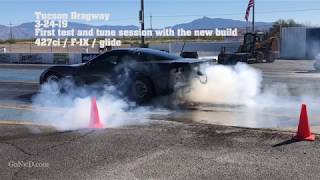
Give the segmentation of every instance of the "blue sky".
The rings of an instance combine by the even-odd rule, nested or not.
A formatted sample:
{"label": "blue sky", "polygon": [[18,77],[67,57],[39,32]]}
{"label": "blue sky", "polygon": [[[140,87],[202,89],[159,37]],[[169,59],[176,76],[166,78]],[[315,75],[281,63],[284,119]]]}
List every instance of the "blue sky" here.
{"label": "blue sky", "polygon": [[[0,0],[0,24],[7,25],[11,22],[12,24],[17,25],[24,22],[34,21],[34,11],[40,11],[54,13],[67,13],[73,11],[91,13],[111,13],[110,21],[102,24],[117,25],[130,25],[128,24],[138,25],[138,11],[140,8],[140,0]],[[205,16],[213,18],[226,18],[240,20],[244,20],[244,13],[249,0],[145,0],[145,10],[146,28],[150,27],[149,16],[153,14],[153,27],[159,28],[174,25],[174,24],[187,22]],[[272,22],[280,18],[285,19],[291,18],[299,22],[320,26],[320,0],[256,0],[256,21]],[[97,25],[101,25],[101,22],[90,22],[90,24]]]}

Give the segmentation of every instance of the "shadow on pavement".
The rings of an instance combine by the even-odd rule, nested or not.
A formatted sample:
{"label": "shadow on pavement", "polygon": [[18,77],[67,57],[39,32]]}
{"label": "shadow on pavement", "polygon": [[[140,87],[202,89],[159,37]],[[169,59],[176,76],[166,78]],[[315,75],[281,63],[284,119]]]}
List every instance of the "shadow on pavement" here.
{"label": "shadow on pavement", "polygon": [[294,144],[292,143],[300,142],[300,140],[292,139],[288,140],[287,140],[277,144],[276,144],[271,147],[277,147],[285,145]]}
{"label": "shadow on pavement", "polygon": [[319,70],[311,70],[307,71],[297,71],[296,73],[303,74],[307,74],[310,73],[308,74],[316,73],[314,74],[319,74],[320,72]]}

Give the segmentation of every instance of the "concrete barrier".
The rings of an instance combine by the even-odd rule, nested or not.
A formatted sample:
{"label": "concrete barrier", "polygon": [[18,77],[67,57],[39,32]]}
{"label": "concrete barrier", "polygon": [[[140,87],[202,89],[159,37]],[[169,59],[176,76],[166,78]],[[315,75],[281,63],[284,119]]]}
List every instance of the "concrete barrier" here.
{"label": "concrete barrier", "polygon": [[0,62],[3,63],[14,63],[19,61],[19,55],[15,53],[11,54],[13,53],[0,53]]}
{"label": "concrete barrier", "polygon": [[27,64],[51,64],[55,62],[53,60],[54,54],[45,53],[41,54],[39,52],[39,54],[21,53],[22,54],[18,54],[18,62],[16,63]]}
{"label": "concrete barrier", "polygon": [[0,53],[0,63],[5,63],[26,64],[75,64],[79,63],[86,62],[100,54],[97,53]]}
{"label": "concrete barrier", "polygon": [[82,54],[78,53],[70,53],[69,56],[69,64],[75,64],[83,62],[82,61]]}

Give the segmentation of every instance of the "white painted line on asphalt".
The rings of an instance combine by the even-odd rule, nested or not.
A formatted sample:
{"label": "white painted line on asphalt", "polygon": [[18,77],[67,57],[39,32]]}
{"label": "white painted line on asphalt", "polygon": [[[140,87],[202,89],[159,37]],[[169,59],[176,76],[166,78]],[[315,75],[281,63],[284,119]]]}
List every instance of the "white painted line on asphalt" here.
{"label": "white painted line on asphalt", "polygon": [[40,126],[44,126],[49,127],[52,126],[48,124],[34,123],[29,121],[17,120],[1,120],[0,118],[0,125],[25,125]]}
{"label": "white painted line on asphalt", "polygon": [[1,105],[0,103],[0,108],[5,109],[13,109],[20,110],[35,111],[39,111],[54,112],[60,113],[63,112],[63,109],[61,108],[62,109],[58,108],[48,108],[36,107],[26,106],[22,106],[6,105]]}

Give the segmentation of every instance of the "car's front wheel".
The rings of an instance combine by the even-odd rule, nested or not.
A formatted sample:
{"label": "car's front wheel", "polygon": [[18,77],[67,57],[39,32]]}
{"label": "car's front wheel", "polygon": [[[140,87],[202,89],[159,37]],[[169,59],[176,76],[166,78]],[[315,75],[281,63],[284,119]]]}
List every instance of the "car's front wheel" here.
{"label": "car's front wheel", "polygon": [[48,89],[49,87],[50,93],[55,94],[56,94],[56,95],[64,92],[65,90],[61,82],[61,76],[57,74],[52,73],[48,74],[45,78],[45,81],[44,82],[46,85]]}
{"label": "car's front wheel", "polygon": [[60,76],[59,76],[55,74],[50,74],[46,77],[45,81],[48,83],[58,83],[60,79]]}
{"label": "car's front wheel", "polygon": [[320,71],[320,60],[316,60],[313,65],[315,70]]}

